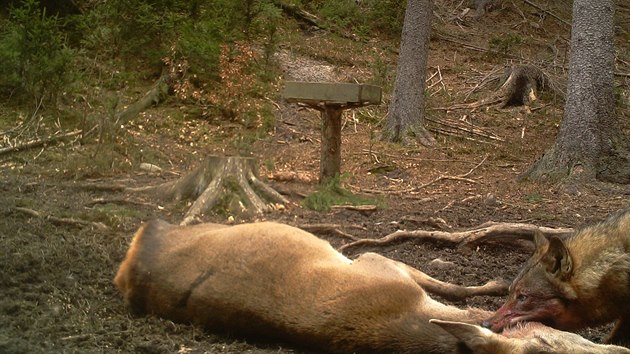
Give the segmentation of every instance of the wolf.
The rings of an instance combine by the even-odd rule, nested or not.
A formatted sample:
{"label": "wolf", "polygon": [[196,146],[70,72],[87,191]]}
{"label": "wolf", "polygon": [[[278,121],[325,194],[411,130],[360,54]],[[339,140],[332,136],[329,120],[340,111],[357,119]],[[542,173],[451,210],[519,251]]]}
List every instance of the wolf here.
{"label": "wolf", "polygon": [[483,322],[483,326],[499,333],[506,327],[527,321],[537,321],[557,329],[572,331],[587,327],[596,326],[616,321],[616,325],[605,342],[626,345],[630,343],[630,206],[610,216],[607,220],[585,228],[565,237],[546,237],[539,233],[534,236],[535,249],[534,253],[511,284],[509,294],[505,303],[495,314]]}

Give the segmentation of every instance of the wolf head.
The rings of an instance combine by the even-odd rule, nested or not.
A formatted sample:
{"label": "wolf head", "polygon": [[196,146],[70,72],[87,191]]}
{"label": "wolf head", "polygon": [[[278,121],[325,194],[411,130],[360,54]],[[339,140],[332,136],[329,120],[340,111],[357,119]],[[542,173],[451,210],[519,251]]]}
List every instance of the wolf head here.
{"label": "wolf head", "polygon": [[556,236],[546,237],[538,231],[534,236],[536,250],[519,274],[510,286],[510,292],[505,304],[490,318],[483,322],[483,326],[497,332],[520,322],[531,321],[541,322],[552,327],[568,330],[575,328],[577,322],[569,308],[572,302],[577,299],[577,294],[571,283],[572,276],[574,271],[572,257],[564,242]]}

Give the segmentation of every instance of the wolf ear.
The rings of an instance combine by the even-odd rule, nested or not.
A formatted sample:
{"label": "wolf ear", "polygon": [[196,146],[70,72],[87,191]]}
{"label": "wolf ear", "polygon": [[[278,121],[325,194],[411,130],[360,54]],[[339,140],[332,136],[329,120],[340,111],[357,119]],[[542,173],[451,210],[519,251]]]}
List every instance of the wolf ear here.
{"label": "wolf ear", "polygon": [[546,253],[542,256],[541,262],[546,266],[547,272],[557,278],[564,280],[568,279],[571,275],[573,266],[571,256],[563,241],[559,238],[555,236],[551,236],[548,240],[549,246]]}
{"label": "wolf ear", "polygon": [[536,230],[535,232],[534,230],[534,241],[536,251],[546,249],[549,243],[549,241],[540,230]]}

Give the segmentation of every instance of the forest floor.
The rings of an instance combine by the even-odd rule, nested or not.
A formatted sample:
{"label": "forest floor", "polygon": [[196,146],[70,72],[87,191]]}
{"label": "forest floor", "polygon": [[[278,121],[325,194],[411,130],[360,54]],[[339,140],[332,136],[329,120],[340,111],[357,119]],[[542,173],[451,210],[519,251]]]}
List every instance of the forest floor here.
{"label": "forest floor", "polygon": [[[541,50],[556,37],[560,51],[565,51],[569,28],[548,16],[543,22],[541,11],[517,1],[497,11],[462,24],[445,17],[440,19],[431,46],[428,74],[442,79],[428,90],[428,126],[433,129],[443,127],[439,122],[471,123],[501,140],[466,135],[460,138],[437,133],[438,146],[431,148],[390,144],[378,140],[379,124],[387,105],[348,112],[344,117],[342,156],[343,185],[355,193],[378,199],[378,209],[368,214],[346,209],[317,212],[299,207],[303,196],[316,190],[319,164],[319,113],[278,101],[274,131],[263,137],[244,139],[250,132],[241,126],[196,118],[193,110],[174,102],[149,109],[127,125],[111,144],[70,142],[0,156],[0,306],[0,353],[300,353],[305,351],[282,343],[262,343],[205,332],[199,328],[152,317],[131,316],[112,281],[132,236],[143,221],[158,217],[177,224],[190,204],[162,202],[147,194],[95,189],[94,184],[152,185],[178,178],[210,155],[234,155],[245,150],[260,161],[260,174],[296,204],[249,219],[236,217],[236,221],[274,220],[297,226],[326,223],[357,237],[377,238],[398,230],[464,230],[489,221],[530,223],[541,226],[578,228],[604,219],[607,215],[630,204],[630,187],[602,183],[588,186],[516,182],[518,178],[553,142],[562,117],[563,100],[548,94],[528,107],[503,109],[493,106],[462,110],[437,108],[473,101],[491,93],[495,86],[472,90],[488,74],[520,60],[469,48],[486,47],[492,34],[522,26],[528,41],[515,55],[532,59],[543,57]],[[374,251],[418,268],[439,279],[463,285],[477,285],[496,278],[513,279],[532,249],[515,245],[483,244],[471,250],[435,241],[411,240],[387,245],[351,248],[346,254],[352,258],[365,251]],[[333,40],[330,35],[314,34],[278,54],[286,79],[364,82],[376,72],[369,52],[380,53],[385,67],[395,62],[395,52],[383,50],[381,44]],[[454,304],[496,310],[504,299],[499,297],[478,297]],[[617,111],[624,131],[630,134],[630,114],[626,105]],[[332,233],[317,234],[337,247],[349,241]],[[584,330],[584,336],[599,342],[608,328]],[[210,212],[203,220],[226,223],[230,215]],[[437,258],[455,263],[448,269],[430,267],[429,262]],[[137,167],[141,161],[162,167],[162,172],[148,172]],[[282,181],[277,176],[295,173],[300,177]],[[627,48],[618,51],[626,65],[629,59]],[[327,56],[311,55],[316,50],[326,51]],[[456,35],[467,45],[454,44]],[[26,213],[27,209],[39,212],[39,217]],[[349,57],[339,63],[340,52]],[[621,90],[627,94],[627,81]]]}

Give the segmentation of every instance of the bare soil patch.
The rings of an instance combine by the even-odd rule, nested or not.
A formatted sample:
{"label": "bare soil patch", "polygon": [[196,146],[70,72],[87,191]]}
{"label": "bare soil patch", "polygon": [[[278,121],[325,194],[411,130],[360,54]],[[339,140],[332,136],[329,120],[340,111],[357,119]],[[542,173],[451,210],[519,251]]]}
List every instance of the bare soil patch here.
{"label": "bare soil patch", "polygon": [[[3,160],[0,175],[3,202],[0,208],[1,263],[3,267],[0,277],[0,351],[9,353],[30,352],[89,352],[184,353],[300,352],[281,343],[248,342],[230,335],[206,333],[201,329],[156,318],[134,317],[127,310],[111,281],[133,233],[142,221],[157,217],[178,223],[189,205],[161,204],[149,196],[81,188],[84,183],[123,183],[136,186],[161,183],[183,174],[197,162],[163,165],[169,173],[154,174],[134,168],[123,174],[75,180],[66,160],[56,160],[58,155],[69,154],[72,159],[85,159],[91,152],[84,147],[48,147],[35,159],[36,152],[24,152]],[[348,125],[344,131],[342,170],[352,172],[345,185],[355,191],[380,198],[382,207],[370,214],[341,209],[320,213],[293,206],[266,214],[257,219],[277,220],[296,226],[321,223],[337,224],[341,230],[358,237],[378,238],[399,229],[464,229],[488,221],[525,222],[554,227],[576,227],[603,219],[608,214],[627,205],[630,198],[628,189],[610,185],[569,190],[552,185],[518,184],[514,179],[553,137],[542,132],[535,143],[521,139],[507,128],[498,132],[511,141],[498,147],[451,140],[445,141],[436,149],[401,147],[370,141],[366,124]],[[477,285],[498,277],[509,279],[514,277],[529,254],[529,250],[498,245],[483,245],[475,249],[460,249],[434,242],[409,241],[380,247],[358,247],[348,250],[350,258],[366,251],[374,251],[414,266],[441,280],[467,285]],[[263,174],[287,170],[317,175],[317,130],[308,118],[290,126],[298,135],[279,137],[286,124],[280,121],[276,136],[256,142],[255,149],[268,163],[262,166]],[[168,156],[153,162],[178,161],[178,155],[186,150],[174,137],[147,129],[140,135],[129,135],[127,144],[150,145],[152,140],[159,141],[161,154]],[[309,183],[299,181],[271,182],[297,205],[303,195],[317,188],[314,180]],[[69,217],[106,224],[106,231],[87,225],[61,224],[45,217],[36,218],[17,211],[16,207],[28,208],[59,217]],[[478,297],[455,305],[496,309],[502,302],[501,298]],[[420,189],[412,189],[442,176],[464,174],[487,156],[487,160],[468,177],[474,182],[445,179]],[[147,124],[159,124],[165,113],[158,109],[148,112]],[[197,150],[198,157],[223,149],[225,145],[209,145]],[[451,268],[434,268],[428,263],[437,258],[455,263]],[[337,247],[349,241],[332,234],[320,234]],[[590,339],[600,340],[605,333],[601,329],[585,332]],[[205,215],[207,221],[226,222],[229,215]],[[531,125],[543,124],[549,118],[541,115],[528,121]],[[446,226],[427,222],[431,218],[442,218]],[[193,121],[193,125],[206,126],[205,122]]]}

